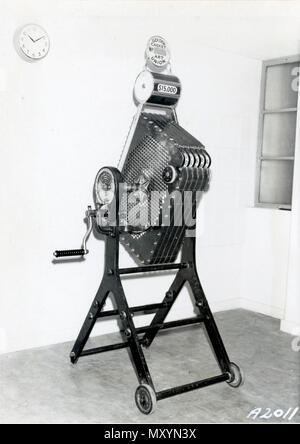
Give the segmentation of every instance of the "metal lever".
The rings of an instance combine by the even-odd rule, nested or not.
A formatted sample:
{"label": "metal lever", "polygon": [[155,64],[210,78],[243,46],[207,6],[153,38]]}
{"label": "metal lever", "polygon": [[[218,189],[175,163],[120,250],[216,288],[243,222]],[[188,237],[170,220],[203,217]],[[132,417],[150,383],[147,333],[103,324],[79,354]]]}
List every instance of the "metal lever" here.
{"label": "metal lever", "polygon": [[55,258],[65,257],[76,256],[83,256],[89,253],[89,252],[86,245],[89,237],[91,233],[93,225],[92,217],[95,217],[96,211],[92,210],[92,206],[88,206],[88,210],[86,211],[87,225],[87,230],[83,239],[81,248],[79,249],[65,250],[57,250],[53,253]]}

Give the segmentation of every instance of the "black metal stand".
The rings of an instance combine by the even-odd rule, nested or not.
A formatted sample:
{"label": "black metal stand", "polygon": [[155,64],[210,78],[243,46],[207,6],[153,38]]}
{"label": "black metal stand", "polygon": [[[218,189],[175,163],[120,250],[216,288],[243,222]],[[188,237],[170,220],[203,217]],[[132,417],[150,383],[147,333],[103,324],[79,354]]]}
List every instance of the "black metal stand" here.
{"label": "black metal stand", "polygon": [[[115,229],[106,237],[105,260],[105,270],[101,284],[83,325],[70,356],[73,364],[77,362],[79,358],[103,352],[129,347],[132,355],[133,361],[140,384],[136,392],[136,403],[141,412],[147,414],[154,410],[156,401],[199,388],[225,381],[234,387],[238,387],[242,382],[242,376],[239,368],[230,361],[202,288],[196,269],[195,250],[195,237],[186,237],[182,247],[182,261],[178,264],[163,264],[121,269],[119,267],[119,230]],[[203,322],[205,326],[222,374],[217,376],[161,391],[156,393],[143,351],[142,346],[149,347],[160,330],[199,323]],[[131,274],[135,273],[172,270],[178,270],[175,278],[162,303],[152,304],[133,307],[129,307],[123,288],[120,276],[124,274]],[[83,350],[97,319],[110,316],[119,316],[122,325],[121,332],[125,338],[123,342],[92,349]],[[185,283],[189,283],[191,288],[198,314],[194,317],[171,322],[164,322],[167,316]],[[133,313],[148,311],[158,310],[149,326],[136,328],[133,321]],[[109,294],[113,295],[117,309],[108,311],[101,311]]]}

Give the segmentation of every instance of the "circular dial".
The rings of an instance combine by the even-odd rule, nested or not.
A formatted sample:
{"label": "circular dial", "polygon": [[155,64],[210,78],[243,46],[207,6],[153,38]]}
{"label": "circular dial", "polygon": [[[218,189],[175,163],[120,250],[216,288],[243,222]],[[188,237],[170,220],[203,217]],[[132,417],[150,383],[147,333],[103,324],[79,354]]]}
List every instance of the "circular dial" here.
{"label": "circular dial", "polygon": [[166,167],[163,172],[163,179],[165,183],[169,184],[174,183],[178,176],[176,169],[172,165],[171,167],[170,165]]}
{"label": "circular dial", "polygon": [[95,185],[96,189],[96,195],[98,202],[104,205],[109,204],[113,201],[115,192],[115,189],[114,178],[111,172],[107,169],[104,169],[99,172],[97,176]]}
{"label": "circular dial", "polygon": [[45,30],[41,26],[33,24],[30,24],[23,27],[19,35],[19,40],[18,42],[20,51],[26,58],[34,60],[38,60],[44,58],[48,53],[50,45],[49,37]]}
{"label": "circular dial", "polygon": [[150,68],[155,68],[159,70],[163,70],[169,62],[170,58],[170,54],[169,50],[168,45],[165,39],[159,36],[154,36],[149,39],[147,46],[146,53],[147,62],[148,62]]}

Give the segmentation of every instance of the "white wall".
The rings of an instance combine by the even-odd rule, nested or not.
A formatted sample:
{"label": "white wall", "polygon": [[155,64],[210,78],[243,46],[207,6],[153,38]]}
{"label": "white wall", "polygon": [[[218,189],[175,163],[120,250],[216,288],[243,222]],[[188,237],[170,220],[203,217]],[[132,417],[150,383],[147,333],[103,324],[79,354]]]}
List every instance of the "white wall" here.
{"label": "white wall", "polygon": [[290,230],[290,220],[291,212],[264,208],[254,206],[256,167],[256,156],[257,148],[255,142],[255,149],[251,145],[243,152],[241,168],[243,176],[243,189],[242,193],[244,201],[245,213],[244,237],[241,266],[242,270],[241,280],[240,307],[282,319],[284,315],[286,295]]}
{"label": "white wall", "polygon": [[[252,2],[109,1],[79,0],[0,0],[0,180],[1,254],[0,305],[0,353],[74,339],[97,288],[103,267],[103,243],[91,238],[89,246],[90,254],[86,261],[55,265],[50,261],[53,249],[78,247],[85,227],[82,220],[86,205],[92,202],[91,190],[96,171],[103,165],[116,165],[135,109],[131,97],[131,90],[136,76],[142,67],[145,44],[149,35],[162,34],[170,41],[174,72],[181,78],[184,88],[178,111],[180,123],[204,143],[213,157],[213,179],[209,193],[204,198],[199,214],[198,264],[204,287],[213,310],[243,307],[284,319],[282,329],[291,332],[299,324],[297,283],[299,255],[296,249],[299,223],[295,205],[292,213],[253,208],[257,125],[261,60],[298,53],[298,34],[300,22],[300,2],[260,2],[260,9]],[[36,21],[48,30],[51,40],[51,50],[46,60],[33,64],[22,61],[13,49],[13,35],[18,26]],[[156,301],[161,299],[172,277],[161,276],[144,279],[126,279],[125,286],[132,304]],[[171,317],[189,316],[192,312],[188,296],[184,293],[184,304],[177,303]],[[95,333],[114,331],[114,323],[106,322],[97,326]],[[124,253],[123,262],[128,265],[131,261]],[[136,318],[139,325],[146,320]]]}
{"label": "white wall", "polygon": [[246,218],[245,241],[243,249],[242,276],[241,307],[247,309],[255,311],[281,319],[284,317],[284,313],[286,297],[290,230],[290,212],[271,209],[256,208],[250,207],[246,209]]}
{"label": "white wall", "polygon": [[[297,236],[298,217],[299,184],[298,180],[299,172],[295,167],[294,174],[294,182],[293,186],[294,192],[292,207],[292,211],[284,211],[276,209],[258,208],[254,206],[254,195],[256,171],[256,150],[251,149],[244,153],[242,169],[245,173],[244,188],[245,222],[244,241],[242,257],[241,295],[240,306],[246,309],[255,311],[281,319],[285,319],[287,315],[287,298],[291,297],[295,300],[291,305],[290,311],[293,319],[297,318],[296,301],[299,293],[294,281],[297,277],[300,258],[298,252],[299,240]],[[297,158],[299,149],[296,148],[296,166],[299,161]],[[291,278],[291,265],[295,270]],[[286,332],[288,322],[286,319],[285,330]],[[293,226],[291,231],[291,221],[293,221]],[[299,132],[299,122],[297,126]]]}
{"label": "white wall", "polygon": [[[299,271],[300,255],[300,114],[298,111],[297,118],[296,149],[295,150],[294,176],[293,191],[293,209],[291,215],[290,233],[289,240],[288,261],[287,259],[288,266],[285,307],[283,319],[281,323],[281,330],[294,335],[300,335],[300,275]],[[298,110],[299,108],[300,100],[300,96],[298,96]]]}
{"label": "white wall", "polygon": [[[193,15],[193,6],[169,9],[162,3],[161,14],[168,14],[168,20],[158,20],[160,4],[150,10],[146,1],[136,9],[117,11],[116,2],[37,1],[0,1],[0,41],[2,84],[0,95],[1,178],[0,199],[1,228],[0,240],[3,253],[0,257],[1,278],[0,283],[0,349],[5,352],[75,339],[99,283],[103,265],[103,243],[92,238],[89,244],[90,254],[84,262],[53,265],[51,255],[56,248],[73,248],[78,246],[85,227],[82,221],[86,205],[92,202],[92,186],[96,172],[102,165],[116,165],[135,108],[132,102],[131,92],[135,78],[142,66],[145,45],[150,34],[163,34],[171,44],[174,71],[183,81],[183,95],[178,110],[180,123],[205,144],[213,157],[213,181],[200,213],[202,236],[198,244],[199,271],[213,309],[231,308],[238,305],[241,286],[241,263],[244,215],[242,192],[243,176],[240,167],[244,150],[255,149],[255,141],[260,69],[259,61],[208,47],[202,44],[200,21]],[[38,22],[48,30],[51,40],[51,51],[45,60],[32,64],[23,62],[12,48],[14,29],[27,22]],[[171,278],[166,276],[125,281],[131,303],[138,304],[161,300]],[[185,293],[186,302],[175,307],[173,317],[188,315],[192,312]],[[116,326],[110,321],[97,326],[95,333],[112,331]],[[184,35],[178,32],[185,22]],[[130,260],[124,255],[124,264]]]}

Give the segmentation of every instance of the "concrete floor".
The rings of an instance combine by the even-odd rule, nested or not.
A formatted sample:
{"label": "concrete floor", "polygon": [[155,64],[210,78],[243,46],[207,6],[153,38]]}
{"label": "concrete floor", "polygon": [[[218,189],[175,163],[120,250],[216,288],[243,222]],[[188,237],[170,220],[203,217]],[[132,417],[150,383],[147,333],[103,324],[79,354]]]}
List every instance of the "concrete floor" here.
{"label": "concrete floor", "polygon": [[[0,423],[212,423],[219,422],[234,423],[255,421],[246,418],[251,410],[261,407],[264,414],[266,408],[286,410],[300,406],[300,352],[293,351],[291,347],[292,337],[279,331],[279,320],[243,310],[235,310],[216,314],[216,319],[231,359],[243,367],[246,377],[244,386],[236,390],[224,383],[191,392],[159,402],[156,412],[149,417],[140,414],[135,405],[134,394],[138,382],[125,349],[84,358],[75,366],[69,364],[68,357],[72,344],[68,343],[0,356]],[[161,333],[150,350],[145,351],[157,391],[219,373],[201,327],[194,326]],[[116,334],[91,339],[89,346],[97,346],[118,339]],[[257,419],[255,422],[286,422],[286,420],[273,418],[269,419]],[[300,422],[299,410],[291,422]]]}

